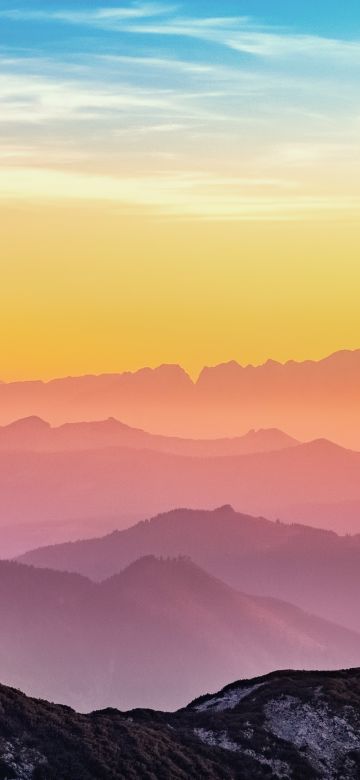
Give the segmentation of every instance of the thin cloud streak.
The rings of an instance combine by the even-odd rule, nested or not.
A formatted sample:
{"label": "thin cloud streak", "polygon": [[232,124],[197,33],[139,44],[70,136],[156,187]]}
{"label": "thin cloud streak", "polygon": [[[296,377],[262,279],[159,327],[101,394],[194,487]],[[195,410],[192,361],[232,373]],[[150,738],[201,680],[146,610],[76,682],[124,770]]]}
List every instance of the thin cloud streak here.
{"label": "thin cloud streak", "polygon": [[360,40],[349,41],[310,35],[295,34],[289,31],[275,32],[270,28],[261,30],[242,19],[237,20],[239,24],[226,26],[226,20],[222,20],[223,24],[217,25],[207,24],[201,19],[176,19],[169,23],[126,26],[126,31],[146,35],[174,36],[194,38],[210,43],[217,44],[242,53],[265,58],[292,59],[307,57],[319,59],[326,57],[335,57],[344,61],[355,61],[360,63]]}
{"label": "thin cloud streak", "polygon": [[110,24],[134,19],[149,18],[156,16],[168,14],[175,10],[177,6],[159,3],[150,3],[134,3],[126,7],[109,8],[103,7],[93,10],[80,11],[62,10],[57,10],[53,11],[49,10],[7,9],[0,11],[0,18],[5,18],[14,22],[39,21],[67,23],[73,25],[106,27]]}

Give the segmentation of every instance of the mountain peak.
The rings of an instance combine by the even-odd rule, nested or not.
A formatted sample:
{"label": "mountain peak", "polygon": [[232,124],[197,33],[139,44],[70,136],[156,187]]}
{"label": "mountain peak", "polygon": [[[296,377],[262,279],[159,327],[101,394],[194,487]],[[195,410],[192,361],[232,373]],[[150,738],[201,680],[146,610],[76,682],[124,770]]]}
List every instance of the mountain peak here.
{"label": "mountain peak", "polygon": [[218,507],[214,510],[215,513],[226,514],[236,514],[234,507],[230,504],[225,504]]}
{"label": "mountain peak", "polygon": [[22,431],[37,430],[50,430],[50,424],[37,415],[31,415],[13,421],[6,426],[6,428],[13,431],[16,430]]}

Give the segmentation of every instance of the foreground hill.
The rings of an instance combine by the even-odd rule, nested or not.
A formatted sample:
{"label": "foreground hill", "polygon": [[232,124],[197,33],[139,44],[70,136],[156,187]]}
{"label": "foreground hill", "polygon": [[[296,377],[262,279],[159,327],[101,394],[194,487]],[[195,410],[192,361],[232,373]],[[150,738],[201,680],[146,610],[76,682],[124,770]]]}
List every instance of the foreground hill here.
{"label": "foreground hill", "polygon": [[276,672],[268,676],[234,683],[217,694],[206,696],[174,714],[141,709],[126,713],[108,709],[83,716],[66,707],[28,698],[16,690],[0,687],[0,770],[2,778],[21,778],[25,780],[100,780],[141,780],[145,778],[172,778],[176,780],[232,780],[236,777],[245,780],[269,779],[315,780],[321,778],[328,780],[356,780],[360,775],[360,673],[358,669],[337,672]]}
{"label": "foreground hill", "polygon": [[27,567],[19,564],[2,562],[0,566],[0,668],[3,682],[20,688],[27,693],[71,705],[83,711],[106,706],[129,708],[140,706],[174,709],[202,691],[222,687],[228,679],[269,672],[276,668],[342,668],[356,665],[360,658],[360,635],[307,614],[287,603],[243,594],[211,576],[187,560],[159,560],[149,557],[138,561],[118,575],[97,585],[80,576]]}
{"label": "foreground hill", "polygon": [[79,451],[112,447],[126,447],[199,457],[205,457],[246,454],[284,449],[299,444],[298,441],[278,429],[252,430],[242,436],[218,439],[184,439],[177,437],[155,435],[140,429],[133,428],[113,418],[101,421],[68,423],[58,427],[52,427],[39,417],[30,417],[13,422],[6,426],[0,427],[0,451],[33,451],[40,452]]}
{"label": "foreground hill", "polygon": [[40,381],[0,383],[0,424],[4,425],[18,418],[37,415],[57,425],[70,421],[103,419],[111,416],[123,420],[130,425],[159,433],[193,438],[235,436],[253,427],[285,430],[298,439],[328,438],[353,449],[360,449],[360,350],[338,352],[321,361],[289,362],[284,365],[271,360],[260,366],[241,366],[234,362],[204,369],[195,383],[179,365],[164,365],[155,369],[145,368],[133,373],[114,374],[95,376],[71,377],[45,382]]}
{"label": "foreground hill", "polygon": [[[0,452],[0,525],[46,523],[80,519],[95,517],[116,518],[117,514],[145,517],[180,506],[211,508],[229,503],[241,511],[273,518],[292,519],[291,506],[297,504],[339,503],[345,500],[354,504],[359,531],[360,521],[356,508],[360,499],[360,453],[344,449],[325,441],[317,441],[276,451],[234,456],[197,458],[130,448],[109,448],[79,452],[34,453],[30,452]],[[347,529],[345,524],[340,523],[339,532],[345,533]],[[316,526],[316,511],[312,522]]]}
{"label": "foreground hill", "polygon": [[212,512],[181,509],[152,518],[123,531],[119,531],[101,538],[41,548],[23,556],[21,560],[26,563],[60,570],[77,572],[98,581],[115,574],[143,555],[172,556],[185,555],[214,575],[243,591],[287,600],[309,611],[360,632],[360,615],[358,607],[360,592],[360,537],[340,537],[333,533],[298,525],[287,525],[234,512],[230,506],[223,506]]}

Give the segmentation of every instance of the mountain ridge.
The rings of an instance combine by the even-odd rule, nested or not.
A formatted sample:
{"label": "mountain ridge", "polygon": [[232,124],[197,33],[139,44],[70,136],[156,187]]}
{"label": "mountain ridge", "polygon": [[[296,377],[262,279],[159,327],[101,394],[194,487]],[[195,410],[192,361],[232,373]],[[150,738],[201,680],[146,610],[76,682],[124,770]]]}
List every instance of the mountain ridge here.
{"label": "mountain ridge", "polygon": [[360,772],[360,670],[356,668],[337,672],[306,672],[285,670],[260,677],[235,682],[216,693],[205,695],[175,713],[140,709],[124,712],[109,708],[86,715],[82,715],[67,707],[29,698],[17,690],[0,685],[0,770],[5,778],[20,777],[24,780],[67,780],[71,777],[80,780],[136,780],[146,777],[179,780],[232,780],[235,776],[248,780],[284,779],[301,780],[334,779],[356,780]]}
{"label": "mountain ridge", "polygon": [[348,501],[349,511],[346,520],[333,529],[343,533],[360,530],[357,504],[360,500],[360,453],[319,441],[274,451],[218,456],[196,457],[184,454],[125,447],[113,447],[66,452],[0,451],[0,516],[6,526],[24,523],[63,523],[68,520],[82,520],[86,531],[86,517],[114,518],[118,515],[136,517],[152,516],[179,506],[210,509],[228,503],[245,513],[292,521],[291,506],[297,505],[297,516],[302,503],[315,507],[311,518],[307,512],[307,522],[316,526],[316,505],[327,503],[337,504]]}
{"label": "mountain ridge", "polygon": [[159,559],[148,555],[104,582],[96,583],[78,575],[39,569],[12,562],[0,562],[0,661],[3,682],[35,696],[58,701],[84,711],[111,706],[127,709],[142,706],[174,710],[205,690],[220,688],[230,679],[249,676],[288,667],[328,669],[355,665],[360,654],[360,634],[305,612],[283,600],[253,596],[233,588],[186,558]]}
{"label": "mountain ridge", "polygon": [[231,455],[263,451],[270,451],[298,445],[298,441],[279,429],[252,429],[241,436],[212,439],[190,439],[152,434],[142,429],[132,427],[113,417],[103,420],[85,421],[74,423],[67,423],[54,427],[40,417],[34,415],[13,421],[5,426],[0,426],[0,450],[21,451],[75,451],[121,446],[202,457],[221,455]]}
{"label": "mountain ridge", "polygon": [[195,383],[180,366],[174,365],[117,374],[104,374],[52,379],[46,382],[39,380],[0,384],[0,424],[5,424],[16,418],[38,415],[57,425],[78,420],[96,420],[111,416],[122,419],[129,425],[163,435],[180,436],[184,438],[217,438],[240,435],[250,428],[277,428],[300,440],[324,437],[354,449],[360,449],[360,424],[358,398],[360,383],[360,350],[342,350],[318,361],[289,361],[283,364],[272,360],[259,366],[242,367],[235,362],[204,368]]}
{"label": "mountain ridge", "polygon": [[199,371],[197,379],[193,380],[191,376],[181,364],[177,363],[163,363],[153,367],[147,366],[132,370],[127,370],[120,372],[112,372],[90,373],[79,375],[69,375],[44,379],[5,380],[1,379],[0,384],[11,385],[16,385],[28,383],[45,384],[67,380],[76,380],[80,379],[106,377],[112,378],[117,376],[152,375],[161,372],[167,372],[169,371],[180,372],[188,377],[194,385],[198,382],[200,376],[203,371],[210,371],[225,367],[232,367],[239,368],[243,370],[252,369],[259,369],[270,366],[282,367],[293,366],[328,364],[338,357],[344,359],[354,355],[360,357],[360,348],[353,349],[344,349],[336,350],[318,359],[310,359],[298,360],[290,359],[282,361],[269,358],[258,364],[252,363],[243,364],[235,359],[218,363],[210,366],[206,365]]}
{"label": "mountain ridge", "polygon": [[226,506],[215,510],[177,509],[157,515],[128,528],[98,538],[41,548],[21,556],[19,560],[27,564],[77,572],[97,580],[112,576],[143,555],[170,556],[187,555],[202,568],[236,588],[254,594],[282,599],[284,595],[297,606],[355,630],[360,630],[360,622],[356,605],[360,588],[360,536],[338,536],[335,532],[318,529],[296,523],[288,524],[236,512],[232,507]]}

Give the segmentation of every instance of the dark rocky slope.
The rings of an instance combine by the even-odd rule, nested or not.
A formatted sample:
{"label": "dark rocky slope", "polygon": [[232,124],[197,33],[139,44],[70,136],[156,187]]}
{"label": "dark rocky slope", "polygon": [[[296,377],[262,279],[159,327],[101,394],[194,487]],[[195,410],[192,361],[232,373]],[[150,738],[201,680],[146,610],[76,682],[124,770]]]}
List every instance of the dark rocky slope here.
{"label": "dark rocky slope", "polygon": [[142,710],[125,713],[110,709],[88,715],[79,715],[69,708],[27,698],[20,692],[4,687],[0,687],[0,778],[27,780],[113,780],[197,778],[255,780],[259,778],[292,778],[298,780],[321,778],[325,780],[354,780],[360,776],[360,669],[338,672],[277,672],[264,677],[232,684],[218,694],[205,696],[174,714]]}

